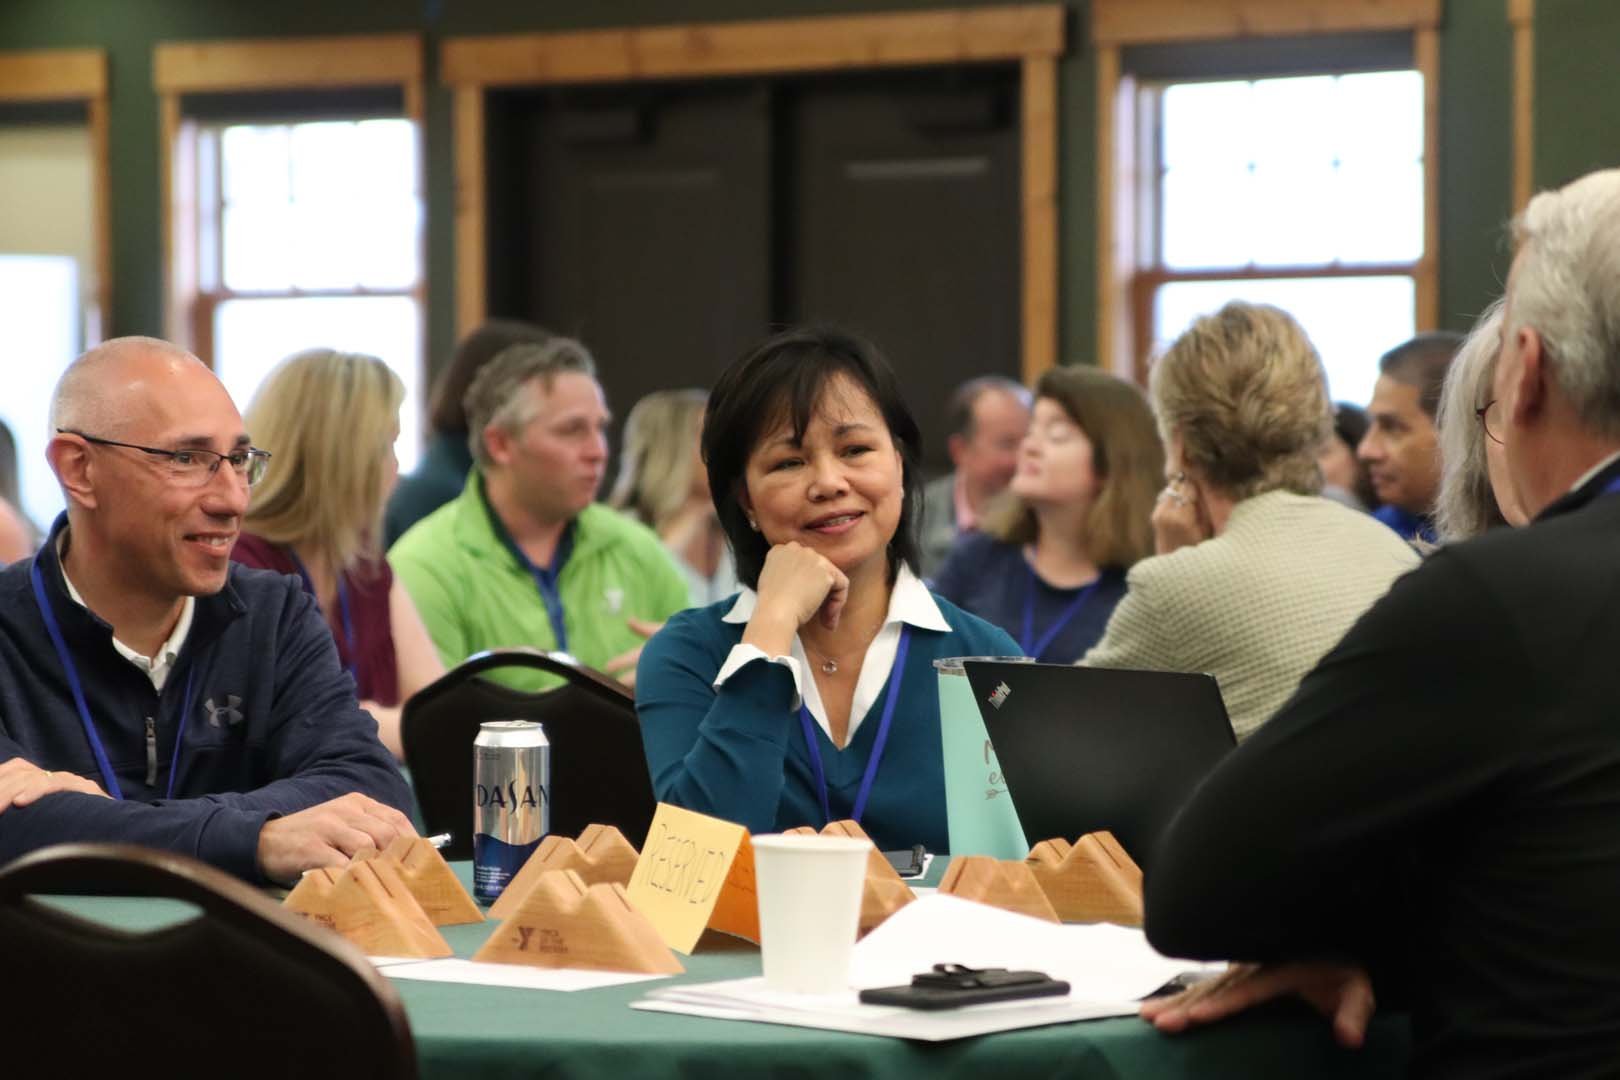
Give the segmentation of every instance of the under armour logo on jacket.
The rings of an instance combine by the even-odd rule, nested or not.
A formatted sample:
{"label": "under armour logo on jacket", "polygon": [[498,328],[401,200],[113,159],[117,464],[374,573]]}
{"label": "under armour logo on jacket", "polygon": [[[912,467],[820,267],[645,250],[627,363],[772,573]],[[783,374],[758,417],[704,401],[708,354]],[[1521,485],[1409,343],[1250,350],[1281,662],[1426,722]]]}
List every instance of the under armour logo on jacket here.
{"label": "under armour logo on jacket", "polygon": [[243,701],[238,695],[226,695],[224,706],[217,706],[212,699],[207,699],[203,704],[208,713],[209,724],[216,728],[239,725],[244,718],[243,714],[238,708]]}

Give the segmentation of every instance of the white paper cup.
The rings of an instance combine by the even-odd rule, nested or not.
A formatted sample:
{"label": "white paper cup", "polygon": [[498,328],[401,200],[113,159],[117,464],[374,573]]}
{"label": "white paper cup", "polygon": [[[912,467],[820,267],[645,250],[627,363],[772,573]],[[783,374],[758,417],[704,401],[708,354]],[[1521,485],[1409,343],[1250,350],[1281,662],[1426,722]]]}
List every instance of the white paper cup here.
{"label": "white paper cup", "polygon": [[871,843],[867,839],[814,835],[768,835],[752,838],[759,905],[763,970],[768,987],[776,991],[824,994],[847,990],[852,950],[857,933],[862,891]]}

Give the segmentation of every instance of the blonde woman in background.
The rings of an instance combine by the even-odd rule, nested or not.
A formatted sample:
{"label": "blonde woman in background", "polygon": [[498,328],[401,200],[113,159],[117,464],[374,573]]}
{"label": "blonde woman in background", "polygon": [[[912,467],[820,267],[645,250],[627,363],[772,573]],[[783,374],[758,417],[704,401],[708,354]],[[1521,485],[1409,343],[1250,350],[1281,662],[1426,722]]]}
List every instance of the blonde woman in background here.
{"label": "blonde woman in background", "polygon": [[1483,314],[1465,340],[1447,371],[1436,419],[1443,474],[1434,514],[1437,532],[1442,543],[1454,543],[1471,538],[1499,525],[1521,526],[1528,521],[1507,480],[1500,436],[1504,419],[1490,395],[1501,341],[1502,303],[1499,299]]}
{"label": "blonde woman in background", "polygon": [[707,393],[699,389],[676,389],[652,392],[637,402],[626,420],[619,474],[608,503],[654,530],[686,575],[694,606],[706,606],[738,591],[734,564],[710,495],[707,470],[701,458],[700,443]]}
{"label": "blonde woman in background", "polygon": [[1236,302],[1196,321],[1153,366],[1149,393],[1167,449],[1166,486],[1152,515],[1157,555],[1137,563],[1127,576],[1127,590],[1102,639],[1081,661],[1089,666],[1213,673],[1237,737],[1245,738],[1276,712],[1309,670],[1393,581],[1419,561],[1414,550],[1378,520],[1318,495],[1323,482],[1316,455],[1332,424],[1325,378],[1317,352],[1295,320],[1275,307]]}
{"label": "blonde woman in background", "polygon": [[298,575],[323,612],[336,642],[339,658],[355,679],[360,700],[378,721],[381,739],[396,756],[402,756],[399,725],[401,703],[444,671],[413,603],[394,575],[379,545],[383,508],[398,474],[394,449],[404,388],[398,377],[379,358],[314,348],[288,357],[275,368],[257,390],[243,418],[259,444],[274,453],[277,469],[255,488],[232,559],[244,565]]}

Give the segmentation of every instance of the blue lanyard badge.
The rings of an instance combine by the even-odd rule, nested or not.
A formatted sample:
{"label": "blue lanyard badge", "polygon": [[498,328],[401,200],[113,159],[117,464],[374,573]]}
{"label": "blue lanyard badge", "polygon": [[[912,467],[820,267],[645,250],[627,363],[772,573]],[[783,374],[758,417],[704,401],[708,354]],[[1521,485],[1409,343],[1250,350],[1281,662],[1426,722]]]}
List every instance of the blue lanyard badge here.
{"label": "blue lanyard badge", "polygon": [[568,652],[568,642],[564,607],[561,599],[559,581],[561,573],[573,550],[575,535],[575,522],[571,521],[566,525],[559,539],[549,567],[538,567],[530,560],[507,531],[504,524],[489,501],[480,475],[478,490],[493,531],[521,567],[533,577],[553,632],[556,651]]}
{"label": "blue lanyard badge", "polygon": [[551,626],[557,650],[563,652],[569,651],[564,608],[558,582],[561,570],[569,552],[563,545],[569,541],[570,537],[566,537],[560,543],[551,566],[546,568],[537,567],[519,552],[523,563],[534,578]]}
{"label": "blue lanyard badge", "polygon": [[[910,627],[903,624],[901,631],[879,727],[850,818],[856,822],[860,822],[884,752],[891,727],[899,690],[909,649]],[[833,821],[823,763],[816,736],[816,724],[807,707],[801,705],[800,718],[818,790],[824,825]]]}
{"label": "blue lanyard badge", "polygon": [[1033,567],[1029,567],[1027,589],[1022,615],[1022,630],[1020,638],[1020,646],[1026,656],[1038,659],[1062,631],[1079,613],[1102,580],[1101,575],[1083,589],[1079,594],[1048,628],[1038,642],[1034,637],[1034,609],[1037,590],[1037,579]]}
{"label": "blue lanyard badge", "polygon": [[[114,799],[123,800],[121,788],[111,766],[87,705],[79,675],[45,591],[39,558],[37,556],[30,570],[34,596],[68,682],[70,690],[107,793]],[[178,771],[178,757],[192,703],[194,665],[189,669],[174,742],[169,780],[165,798],[172,800]]]}
{"label": "blue lanyard badge", "polygon": [[[349,593],[344,575],[340,573],[337,580],[337,595],[343,638],[344,653],[347,658],[345,669],[351,677],[357,680],[357,651]],[[319,611],[320,605],[313,581],[304,564],[294,551],[289,547],[284,549],[292,560],[303,583],[305,591],[314,599]]]}

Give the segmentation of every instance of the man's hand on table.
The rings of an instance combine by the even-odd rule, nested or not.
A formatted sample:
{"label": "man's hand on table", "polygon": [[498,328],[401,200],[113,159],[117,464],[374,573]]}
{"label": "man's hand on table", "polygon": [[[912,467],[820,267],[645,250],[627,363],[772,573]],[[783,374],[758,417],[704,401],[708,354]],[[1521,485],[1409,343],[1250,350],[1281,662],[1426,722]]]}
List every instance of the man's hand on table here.
{"label": "man's hand on table", "polygon": [[1265,1002],[1292,994],[1301,997],[1331,1022],[1336,1040],[1345,1047],[1361,1047],[1376,1004],[1370,979],[1365,970],[1351,965],[1316,963],[1295,963],[1270,965],[1241,964],[1212,979],[1175,994],[1143,1002],[1140,1015],[1162,1031],[1175,1034],[1191,1027],[1215,1022]]}
{"label": "man's hand on table", "polygon": [[26,807],[44,795],[60,791],[73,791],[107,797],[107,793],[95,782],[71,772],[45,770],[20,756],[0,762],[0,814],[13,806]]}
{"label": "man's hand on table", "polygon": [[293,884],[304,871],[320,867],[345,865],[356,852],[368,847],[381,850],[398,837],[417,835],[408,818],[397,810],[361,794],[351,793],[296,813],[267,821],[260,832],[257,857],[260,870],[268,879],[285,884]]}

